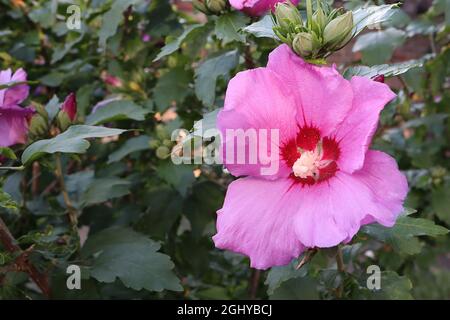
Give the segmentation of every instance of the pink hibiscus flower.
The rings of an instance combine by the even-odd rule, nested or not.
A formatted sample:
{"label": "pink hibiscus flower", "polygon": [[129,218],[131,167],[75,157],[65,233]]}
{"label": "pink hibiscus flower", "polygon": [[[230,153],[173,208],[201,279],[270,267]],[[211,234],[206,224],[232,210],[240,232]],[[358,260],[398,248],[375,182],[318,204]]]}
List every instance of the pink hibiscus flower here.
{"label": "pink hibiscus flower", "polygon": [[[29,91],[28,85],[19,85],[11,88],[0,90],[0,147],[7,147],[19,143],[25,143],[28,130],[28,120],[34,112],[33,108],[23,108],[18,105],[27,98]],[[0,71],[0,85],[7,84],[13,82],[19,82],[26,81],[26,72],[22,69],[18,69],[13,75],[11,69],[8,70]]]}
{"label": "pink hibiscus flower", "polygon": [[230,81],[226,95],[225,106],[218,116],[218,126],[224,137],[223,151],[228,143],[227,130],[236,129],[279,129],[279,139],[276,143],[279,156],[275,159],[277,171],[269,175],[261,175],[262,161],[250,164],[223,163],[234,176],[247,176],[230,183],[223,208],[218,211],[217,232],[213,239],[218,248],[230,250],[250,256],[252,267],[262,269],[287,264],[306,248],[331,247],[350,241],[363,224],[377,222],[385,226],[394,226],[397,216],[403,211],[403,203],[408,190],[407,182],[393,158],[383,152],[368,150],[372,137],[376,131],[380,111],[396,96],[385,84],[362,77],[354,77],[349,81],[343,78],[335,68],[314,66],[303,61],[286,45],[281,45],[270,54],[267,67],[241,72]]}
{"label": "pink hibiscus flower", "polygon": [[[273,10],[276,4],[280,2],[284,2],[288,0],[230,0],[230,4],[236,9],[244,12],[252,16],[260,16],[270,10]],[[290,0],[294,5],[298,4],[300,0]]]}

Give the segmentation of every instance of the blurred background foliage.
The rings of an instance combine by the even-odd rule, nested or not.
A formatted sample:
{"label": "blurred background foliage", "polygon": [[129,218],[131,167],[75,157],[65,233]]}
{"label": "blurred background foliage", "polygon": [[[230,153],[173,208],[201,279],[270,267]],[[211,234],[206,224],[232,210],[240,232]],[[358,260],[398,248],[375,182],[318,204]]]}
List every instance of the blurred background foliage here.
{"label": "blurred background foliage", "polygon": [[[213,126],[215,111],[222,106],[227,83],[238,71],[266,65],[268,53],[276,47],[277,42],[245,27],[258,21],[232,10],[217,16],[207,16],[193,9],[191,1],[145,0],[92,0],[88,1],[24,0],[0,0],[0,69],[23,67],[32,82],[29,104],[46,106],[47,111],[55,110],[70,92],[76,93],[79,123],[127,129],[124,133],[91,141],[91,146],[85,154],[62,154],[60,161],[71,208],[64,199],[54,155],[29,162],[23,172],[0,171],[0,215],[17,240],[20,250],[9,250],[0,243],[0,298],[84,298],[267,299],[329,299],[333,298],[364,299],[450,299],[450,238],[443,227],[450,227],[450,21],[450,4],[448,0],[406,0],[389,21],[363,33],[349,45],[328,60],[348,75],[362,72],[391,75],[387,82],[399,95],[384,111],[374,147],[394,155],[408,178],[411,189],[406,204],[409,209],[392,230],[377,225],[365,226],[351,243],[342,247],[346,273],[337,272],[334,249],[318,251],[299,271],[295,267],[298,263],[261,272],[249,268],[249,261],[245,257],[215,249],[210,237],[215,233],[215,213],[222,205],[226,188],[233,178],[217,165],[174,165],[170,160],[170,153],[175,144],[171,139],[172,130],[191,127],[206,115],[203,126]],[[366,289],[366,268],[374,263],[382,268],[382,290],[375,292]],[[82,290],[68,290],[66,269],[69,264],[80,265],[82,272]],[[81,30],[69,30],[66,25],[67,9],[73,3],[81,8]],[[354,9],[368,3],[383,5],[383,1],[334,1],[334,5]],[[72,210],[78,217],[78,228],[71,227],[67,214]],[[33,270],[20,268],[23,257]],[[19,156],[26,146],[16,146],[13,151]],[[14,159],[3,165],[14,165]],[[43,139],[54,136],[51,131]]]}

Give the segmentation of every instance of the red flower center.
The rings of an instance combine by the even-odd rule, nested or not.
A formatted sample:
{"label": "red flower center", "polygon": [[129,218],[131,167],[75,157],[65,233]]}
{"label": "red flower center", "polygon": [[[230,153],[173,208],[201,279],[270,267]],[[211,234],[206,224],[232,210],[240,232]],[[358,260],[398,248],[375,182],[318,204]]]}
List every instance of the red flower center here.
{"label": "red flower center", "polygon": [[325,181],[334,176],[338,169],[336,161],[338,160],[340,153],[338,142],[334,138],[326,137],[322,138],[319,129],[312,127],[304,127],[299,130],[296,139],[291,140],[281,148],[281,156],[288,166],[292,168],[292,172],[291,177],[304,185],[311,185]]}

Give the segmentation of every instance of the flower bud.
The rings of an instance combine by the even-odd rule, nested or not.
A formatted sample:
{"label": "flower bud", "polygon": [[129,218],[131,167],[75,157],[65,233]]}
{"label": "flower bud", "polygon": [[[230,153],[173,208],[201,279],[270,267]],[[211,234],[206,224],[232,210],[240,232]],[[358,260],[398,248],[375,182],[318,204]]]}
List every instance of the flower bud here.
{"label": "flower bud", "polygon": [[317,29],[316,31],[322,33],[322,32],[326,26],[327,22],[327,18],[322,8],[320,7],[319,7],[313,16],[314,25],[315,25]]}
{"label": "flower bud", "polygon": [[276,21],[279,26],[283,28],[289,28],[290,24],[297,26],[298,24],[298,26],[302,25],[302,21],[301,16],[299,12],[295,6],[290,2],[282,3],[284,2],[278,2],[275,8],[275,13]]}
{"label": "flower bud", "polygon": [[196,9],[206,14],[208,13],[208,9],[205,4],[206,0],[193,0],[193,4]]}
{"label": "flower bud", "polygon": [[159,124],[155,127],[156,135],[158,138],[158,139],[162,140],[166,139],[170,139],[170,136],[163,125]]}
{"label": "flower bud", "polygon": [[36,103],[37,104],[33,104],[33,106],[36,112],[41,116],[47,121],[48,119],[48,113],[44,106]]}
{"label": "flower bud", "polygon": [[162,142],[163,145],[169,147],[169,148],[172,147],[173,143],[174,142],[168,139],[164,139]]}
{"label": "flower bud", "polygon": [[70,93],[66,98],[62,105],[61,106],[61,112],[62,112],[66,113],[70,121],[70,122],[74,122],[76,120],[77,110],[77,105],[76,96],[74,93]]}
{"label": "flower bud", "polygon": [[166,146],[161,146],[156,149],[156,156],[160,159],[166,159],[170,154],[170,149]]}
{"label": "flower bud", "polygon": [[293,41],[292,46],[294,51],[299,55],[305,58],[308,58],[313,52],[316,46],[316,42],[312,33],[301,32],[296,35]]}
{"label": "flower bud", "polygon": [[382,74],[375,76],[371,79],[374,81],[384,83],[385,81],[385,76]]}
{"label": "flower bud", "polygon": [[209,11],[214,14],[217,14],[225,10],[227,5],[227,0],[206,0],[206,6]]}
{"label": "flower bud", "polygon": [[334,19],[325,27],[323,36],[325,44],[331,49],[340,47],[350,40],[353,35],[352,32],[354,26],[353,19],[353,15],[350,11]]}
{"label": "flower bud", "polygon": [[150,149],[155,150],[153,149],[157,149],[160,145],[161,144],[160,141],[155,139],[156,140],[151,140],[149,141],[149,145]]}
{"label": "flower bud", "polygon": [[31,135],[36,137],[45,135],[48,131],[48,125],[47,121],[43,116],[38,113],[35,113],[32,117],[29,124],[29,132]]}
{"label": "flower bud", "polygon": [[71,119],[70,119],[68,114],[62,110],[57,114],[57,116],[56,121],[57,119],[57,124],[61,131],[65,131],[72,123]]}

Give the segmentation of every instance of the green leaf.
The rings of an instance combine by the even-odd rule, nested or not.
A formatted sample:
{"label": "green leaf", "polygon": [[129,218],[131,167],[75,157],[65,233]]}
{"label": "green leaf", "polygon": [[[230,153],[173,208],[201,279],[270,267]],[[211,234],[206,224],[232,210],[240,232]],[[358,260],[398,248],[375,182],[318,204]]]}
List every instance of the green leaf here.
{"label": "green leaf", "polygon": [[193,167],[189,165],[176,165],[168,161],[167,161],[158,166],[157,173],[159,177],[167,182],[177,190],[182,196],[186,195],[187,191],[192,185],[195,180],[193,173]]}
{"label": "green leaf", "polygon": [[75,39],[69,40],[71,39],[67,39],[61,45],[57,46],[55,46],[50,63],[53,64],[59,61],[64,58],[65,55],[75,46],[82,41],[83,37],[84,37],[84,33],[80,33]]}
{"label": "green leaf", "polygon": [[53,96],[48,102],[45,106],[45,110],[47,111],[48,115],[48,119],[51,123],[56,116],[60,109],[61,104],[58,97],[55,95],[53,95]]}
{"label": "green leaf", "polygon": [[198,28],[202,27],[202,25],[198,24],[193,24],[195,25],[191,25],[184,30],[182,34],[173,41],[165,45],[161,50],[161,51],[156,57],[153,61],[154,62],[159,60],[164,57],[169,55],[178,50],[183,42],[189,35],[190,33]]}
{"label": "green leaf", "polygon": [[286,281],[297,278],[301,277],[305,277],[307,273],[307,266],[303,266],[300,270],[297,270],[296,267],[299,263],[298,259],[294,259],[289,265],[283,266],[272,267],[269,272],[266,279],[265,283],[268,287],[267,294],[272,295],[276,289],[277,289]]}
{"label": "green leaf", "polygon": [[406,216],[401,216],[397,221],[394,227],[390,228],[382,226],[378,224],[365,225],[361,230],[364,233],[380,241],[387,243],[400,253],[409,254],[416,254],[420,252],[422,244],[413,236],[435,236],[444,235],[448,233],[447,229],[434,223],[433,221],[420,218],[413,218]]}
{"label": "green leaf", "polygon": [[0,147],[0,155],[13,160],[17,159],[17,157],[12,149],[5,147]]}
{"label": "green leaf", "polygon": [[389,28],[385,30],[367,33],[359,37],[353,47],[353,52],[361,51],[363,63],[371,65],[383,63],[390,60],[395,49],[403,44],[406,38],[406,34],[404,31],[393,28]]}
{"label": "green leaf", "polygon": [[395,13],[398,9],[398,4],[389,4],[391,5],[368,6],[357,9],[353,11],[354,27],[353,32],[355,36],[362,32],[365,28],[369,28],[390,20]]}
{"label": "green leaf", "polygon": [[150,291],[155,291],[159,292],[166,289],[176,291],[182,291],[179,281],[172,271],[174,265],[168,256],[157,252],[161,248],[158,243],[128,228],[120,228],[116,227],[104,230],[88,238],[88,239],[82,250],[82,255],[86,258],[93,255],[96,256],[89,271],[91,276],[101,282],[110,283],[115,282],[117,278],[121,280],[126,287],[136,290],[144,289]]}
{"label": "green leaf", "polygon": [[450,225],[450,187],[446,186],[442,186],[438,188],[431,191],[431,201],[432,207],[438,217],[448,225]]}
{"label": "green leaf", "polygon": [[135,152],[149,149],[150,147],[149,143],[151,139],[148,135],[142,135],[141,136],[135,137],[128,140],[118,149],[109,155],[108,164],[119,161],[131,154]]}
{"label": "green leaf", "polygon": [[411,281],[405,276],[400,276],[396,273],[392,271],[381,271],[380,286],[382,287],[378,290],[370,290],[364,287],[358,292],[356,298],[361,299],[386,300],[409,300],[413,299],[412,294],[411,296],[412,285]]}
{"label": "green leaf", "polygon": [[153,190],[147,193],[145,199],[147,207],[146,211],[141,217],[136,224],[137,231],[147,234],[158,239],[165,239],[168,234],[177,220],[182,215],[183,205],[183,199],[178,192],[168,187],[160,187],[159,189]]}
{"label": "green leaf", "polygon": [[140,0],[117,0],[112,3],[110,10],[105,13],[102,18],[102,24],[100,29],[98,33],[99,39],[99,46],[105,49],[106,45],[106,41],[112,36],[116,34],[119,25],[123,18],[123,12],[130,6],[140,2]]}
{"label": "green leaf", "polygon": [[238,50],[232,50],[215,57],[210,58],[202,63],[197,69],[195,73],[195,91],[198,98],[207,106],[212,106],[215,100],[216,84],[218,77],[227,77],[232,69],[237,67],[239,59],[239,54]]}
{"label": "green leaf", "polygon": [[183,212],[190,222],[192,234],[192,238],[199,239],[205,232],[205,228],[215,220],[217,210],[221,208],[223,204],[224,195],[224,191],[219,184],[217,184],[211,181],[204,181],[194,185],[193,187],[192,194],[186,201],[184,205]]}
{"label": "green leaf", "polygon": [[185,99],[189,92],[189,85],[192,78],[191,74],[182,68],[178,67],[170,70],[159,78],[155,87],[153,91],[155,103],[159,111],[163,111],[170,107],[174,103],[181,103]]}
{"label": "green leaf", "polygon": [[291,279],[285,282],[273,292],[270,296],[270,300],[315,300],[319,299],[318,282],[312,278],[308,277],[300,277]]}
{"label": "green leaf", "polygon": [[68,130],[51,139],[42,140],[35,142],[25,149],[22,155],[22,163],[26,165],[44,155],[45,154],[52,154],[57,152],[66,153],[84,153],[89,148],[90,144],[86,139],[91,138],[98,138],[119,135],[126,131],[126,130],[92,126],[81,125],[70,126]]}
{"label": "green leaf", "polygon": [[254,35],[255,37],[260,38],[269,38],[273,39],[278,40],[278,38],[275,34],[273,30],[274,25],[272,17],[269,15],[267,15],[263,17],[263,18],[256,22],[242,29],[246,32]]}
{"label": "green leaf", "polygon": [[11,197],[11,196],[2,190],[0,188],[0,207],[3,208],[7,209],[16,210],[18,209],[18,205],[17,204]]}
{"label": "green leaf", "polygon": [[364,66],[355,66],[347,68],[344,73],[344,77],[348,79],[354,76],[362,76],[372,78],[378,75],[383,75],[386,77],[392,77],[400,75],[405,73],[412,69],[422,67],[427,60],[431,59],[433,55],[427,55],[420,59],[413,60],[392,64],[386,64],[371,66],[372,67]]}
{"label": "green leaf", "polygon": [[126,195],[130,193],[130,189],[131,185],[130,181],[114,177],[109,177],[107,178],[99,178],[93,179],[82,196],[80,200],[80,206],[84,207],[96,204],[102,203],[108,200],[121,197]]}
{"label": "green leaf", "polygon": [[109,122],[127,119],[131,119],[137,121],[141,121],[145,120],[145,116],[149,113],[149,111],[129,100],[115,100],[105,105],[100,107],[93,113],[89,115],[86,119],[86,125],[97,125]]}
{"label": "green leaf", "polygon": [[241,33],[241,29],[249,22],[249,18],[240,12],[238,11],[232,11],[234,12],[227,13],[218,17],[216,21],[215,28],[215,33],[218,39],[222,40],[224,44],[230,43],[231,41],[245,42],[245,35]]}

